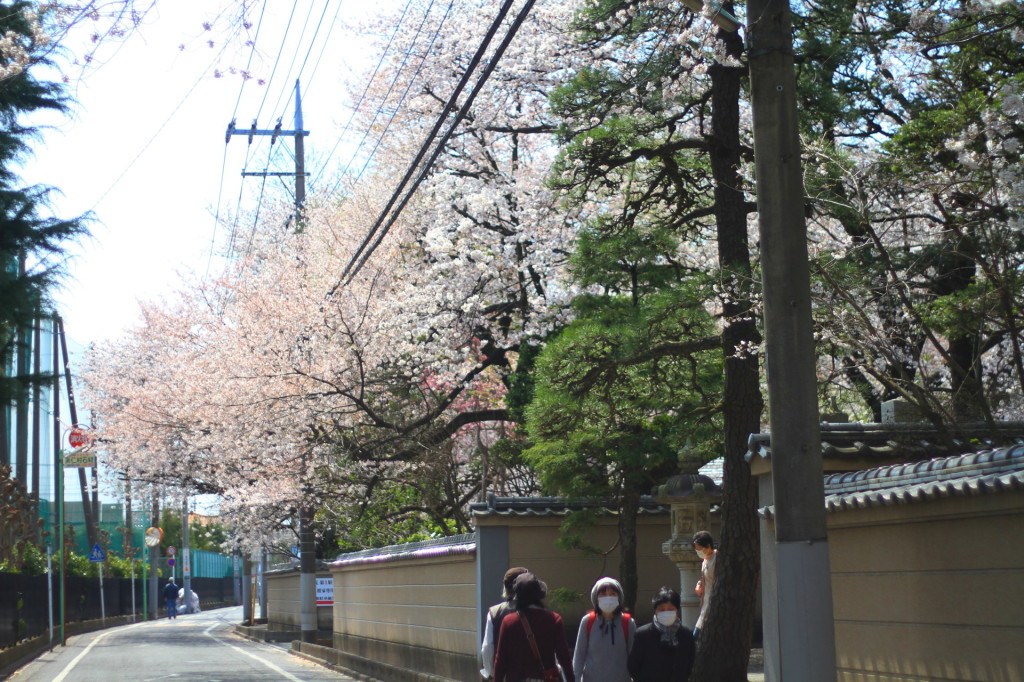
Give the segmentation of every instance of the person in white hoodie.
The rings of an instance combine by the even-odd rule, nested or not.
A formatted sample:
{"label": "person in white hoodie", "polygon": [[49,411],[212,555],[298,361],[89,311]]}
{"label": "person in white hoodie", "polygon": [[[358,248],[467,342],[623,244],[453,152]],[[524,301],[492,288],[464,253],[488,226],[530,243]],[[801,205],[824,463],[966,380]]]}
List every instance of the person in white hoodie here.
{"label": "person in white hoodie", "polygon": [[623,610],[624,594],[621,584],[613,578],[605,577],[597,581],[591,590],[591,600],[594,610],[584,615],[579,628],[573,660],[573,667],[579,682],[629,682],[630,676],[627,666],[627,658],[636,633],[635,620]]}

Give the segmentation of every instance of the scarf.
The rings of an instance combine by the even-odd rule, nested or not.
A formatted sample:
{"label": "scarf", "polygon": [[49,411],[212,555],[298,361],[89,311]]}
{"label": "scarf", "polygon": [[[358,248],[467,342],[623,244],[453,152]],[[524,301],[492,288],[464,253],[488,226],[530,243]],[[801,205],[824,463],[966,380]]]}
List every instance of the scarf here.
{"label": "scarf", "polygon": [[678,644],[678,633],[680,626],[680,622],[678,619],[670,626],[664,626],[655,618],[653,621],[655,628],[661,633],[660,642],[671,647],[676,647]]}

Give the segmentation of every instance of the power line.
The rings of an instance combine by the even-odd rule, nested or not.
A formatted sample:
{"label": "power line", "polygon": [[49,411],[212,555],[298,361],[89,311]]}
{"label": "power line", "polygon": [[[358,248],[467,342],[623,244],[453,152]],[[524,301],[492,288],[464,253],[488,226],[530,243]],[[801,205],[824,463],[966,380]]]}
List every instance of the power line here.
{"label": "power line", "polygon": [[[455,0],[451,0],[445,12],[413,74],[409,79],[405,89],[394,106],[392,113],[384,127],[381,131],[355,179],[360,179],[368,166],[391,126],[407,96],[413,86],[425,63],[430,50],[438,37],[449,16]],[[339,174],[337,179],[328,194],[333,194],[352,165],[370,134],[377,117],[381,114],[394,87],[397,83],[405,66],[405,62],[412,53],[412,47],[422,30],[433,5],[432,1],[417,30],[416,36],[405,54],[388,90],[382,98],[373,116],[357,146],[345,167]],[[321,170],[326,167],[326,163]]]}
{"label": "power line", "polygon": [[267,97],[269,93],[269,85],[273,80],[280,62],[280,57],[284,50],[284,45],[294,17],[296,7],[298,3],[294,3],[291,10],[282,38],[281,46],[278,50],[271,73],[267,80],[267,86],[264,92],[264,96],[258,109],[256,119],[258,120],[266,103]]}
{"label": "power line", "polygon": [[[353,265],[374,234],[380,227],[412,172],[418,164],[437,132],[462,89],[468,76],[462,80],[440,116],[437,123],[382,213],[341,275],[343,281],[351,281],[382,241],[435,162],[458,125],[467,115],[472,104],[531,10],[535,0],[527,0],[519,12],[461,109],[412,185],[381,231],[372,245],[362,256],[353,270]],[[484,40],[467,70],[467,75],[474,70],[486,48],[512,3],[512,0],[507,0]],[[331,296],[343,282],[339,281],[330,292]]]}
{"label": "power line", "polygon": [[378,62],[368,80],[366,86],[353,108],[348,121],[331,150],[320,169],[315,176],[314,182],[322,175],[330,158],[332,157],[349,129],[356,114],[359,110],[376,76],[388,55],[392,44],[402,25],[411,3],[407,0],[400,17],[384,49]]}
{"label": "power line", "polygon": [[[291,60],[285,73],[285,81],[286,85],[281,88],[277,99],[274,106],[271,110],[271,117],[278,111],[282,111],[281,118],[284,114],[283,110],[287,105],[281,105],[289,89],[288,83],[295,79],[292,75],[297,58],[299,54],[299,49],[303,42],[308,27],[309,27],[313,10],[312,2],[303,23],[302,29],[295,43],[295,47],[292,51]],[[283,39],[281,49],[284,50],[285,39]]]}
{"label": "power line", "polygon": [[[316,29],[310,42],[301,66],[300,67],[298,77],[301,79],[318,36],[323,24],[324,19],[331,0],[327,0],[324,5],[324,8],[317,25]],[[309,86],[312,76],[304,81],[307,83],[306,92],[307,98],[309,93]],[[335,18],[340,10],[341,2],[339,0],[338,7],[336,11]],[[330,29],[328,32],[328,39],[330,34]],[[326,47],[326,38],[324,44]],[[320,52],[322,57],[323,51]]]}
{"label": "power line", "polygon": [[[388,202],[342,273],[341,280],[329,291],[332,295],[347,277],[356,261],[378,231],[411,177],[427,152],[450,113],[455,107],[458,97],[468,83],[491,41],[515,0],[505,0],[497,16],[492,23],[463,75],[439,114],[436,121]],[[365,257],[356,269],[360,268]],[[532,0],[526,6],[532,6]]]}
{"label": "power line", "polygon": [[[227,142],[226,140],[222,163],[214,220],[214,224],[207,264],[204,278],[209,276],[215,246],[224,187],[224,182],[226,170],[227,150]],[[266,9],[266,2],[264,2],[251,44],[249,57],[246,66],[246,74],[250,73],[253,59],[255,55],[256,48]],[[232,115],[232,120],[236,120],[238,108],[246,85],[249,79],[243,76]],[[237,219],[233,225],[227,248],[229,256],[233,246],[233,242],[237,225]]]}
{"label": "power line", "polygon": [[[310,74],[305,80],[307,84],[306,91],[308,96],[311,86],[330,40],[338,21],[338,17],[343,3],[339,0],[335,13],[323,42],[316,61]],[[305,69],[305,61],[302,68]]]}

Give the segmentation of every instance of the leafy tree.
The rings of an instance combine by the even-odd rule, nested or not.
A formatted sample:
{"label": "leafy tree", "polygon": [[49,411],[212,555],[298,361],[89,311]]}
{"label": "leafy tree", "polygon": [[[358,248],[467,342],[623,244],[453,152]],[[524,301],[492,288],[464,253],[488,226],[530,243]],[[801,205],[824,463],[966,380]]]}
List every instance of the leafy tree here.
{"label": "leafy tree", "polygon": [[[32,3],[16,2],[5,5],[0,15],[0,32],[6,35],[6,47],[0,50],[0,166],[0,363],[3,368],[11,367],[11,358],[26,344],[26,333],[40,316],[49,291],[61,274],[63,246],[68,240],[85,234],[86,218],[60,219],[49,216],[50,200],[55,189],[41,185],[23,186],[18,174],[18,166],[31,151],[31,144],[39,139],[40,131],[25,122],[32,113],[46,110],[66,113],[70,104],[63,84],[39,80],[33,73],[48,63],[40,56],[45,49],[32,21]],[[0,377],[0,405],[7,405],[42,377],[8,376]]]}
{"label": "leafy tree", "polygon": [[638,578],[636,524],[640,497],[677,470],[679,454],[688,442],[700,443],[706,453],[714,452],[720,432],[719,407],[722,370],[712,351],[718,346],[712,319],[702,308],[702,298],[690,288],[678,286],[638,299],[624,296],[587,296],[577,299],[578,318],[545,347],[538,360],[536,393],[528,411],[527,422],[532,444],[524,456],[540,473],[545,487],[573,498],[619,501],[620,576],[630,605],[636,603]]}
{"label": "leafy tree", "polygon": [[812,137],[816,172],[808,174],[809,209],[817,234],[822,301],[817,310],[833,385],[851,390],[878,420],[881,401],[899,396],[917,403],[936,424],[1017,414],[1022,377],[1019,261],[1021,113],[1020,109],[1022,17],[1018,3],[974,4],[970,3],[908,4],[881,1],[826,8],[809,5],[798,23],[805,128]]}
{"label": "leafy tree", "polygon": [[[756,489],[745,459],[749,434],[759,430],[763,401],[760,389],[757,354],[760,338],[755,321],[757,290],[750,253],[747,216],[755,206],[745,198],[746,183],[740,169],[750,161],[748,139],[741,134],[742,39],[734,33],[714,29],[706,18],[689,13],[682,4],[602,0],[585,6],[574,23],[581,48],[591,51],[592,60],[551,96],[566,148],[555,170],[555,184],[570,203],[598,215],[592,226],[610,238],[659,254],[655,260],[636,259],[618,273],[604,266],[604,285],[627,294],[643,286],[656,286],[665,271],[712,273],[718,297],[707,305],[720,316],[721,332],[716,336],[723,367],[721,405],[724,466],[723,530],[714,611],[698,653],[694,679],[745,680],[752,637],[759,557]],[[600,262],[606,254],[599,248],[588,261]],[[672,240],[681,246],[673,252],[664,249]],[[720,8],[731,13],[734,5],[724,2]]]}
{"label": "leafy tree", "polygon": [[8,570],[19,571],[27,563],[31,564],[34,556],[38,556],[38,542],[41,521],[38,517],[35,503],[23,482],[11,477],[11,468],[5,465],[0,465],[0,518],[2,522],[0,529],[0,570]]}

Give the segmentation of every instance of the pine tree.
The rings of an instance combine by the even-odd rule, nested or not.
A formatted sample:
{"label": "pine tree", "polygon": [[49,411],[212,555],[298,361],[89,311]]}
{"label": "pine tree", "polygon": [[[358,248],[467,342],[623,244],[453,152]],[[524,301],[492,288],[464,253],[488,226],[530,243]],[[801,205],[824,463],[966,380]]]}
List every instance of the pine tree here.
{"label": "pine tree", "polygon": [[10,371],[13,359],[48,300],[48,294],[62,273],[64,246],[69,239],[86,234],[87,217],[64,219],[53,217],[49,209],[54,188],[41,185],[24,186],[19,175],[19,165],[31,152],[31,144],[40,139],[40,130],[25,122],[33,113],[46,110],[67,113],[70,104],[63,83],[40,80],[32,74],[49,63],[43,53],[45,47],[33,27],[30,3],[19,2],[5,6],[0,14],[0,31],[16,49],[0,49],[0,71],[5,77],[0,82],[0,363],[0,405],[8,405],[41,378]]}

